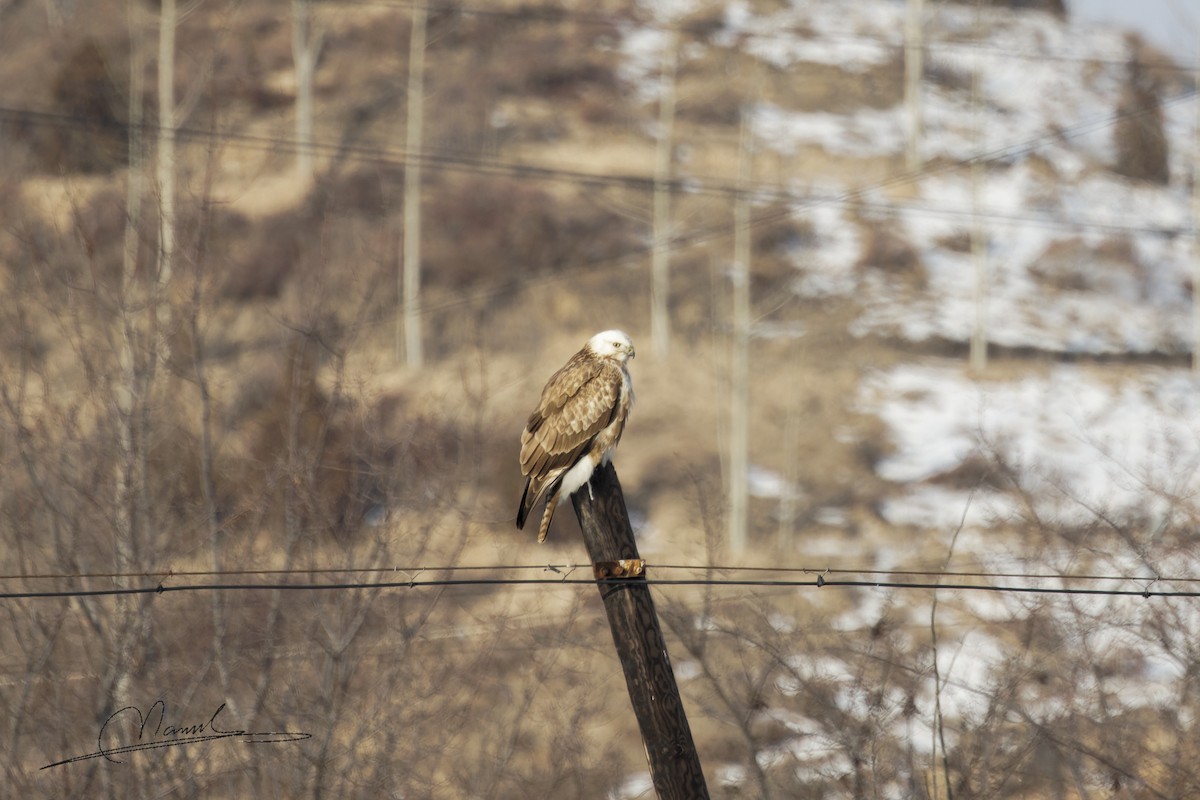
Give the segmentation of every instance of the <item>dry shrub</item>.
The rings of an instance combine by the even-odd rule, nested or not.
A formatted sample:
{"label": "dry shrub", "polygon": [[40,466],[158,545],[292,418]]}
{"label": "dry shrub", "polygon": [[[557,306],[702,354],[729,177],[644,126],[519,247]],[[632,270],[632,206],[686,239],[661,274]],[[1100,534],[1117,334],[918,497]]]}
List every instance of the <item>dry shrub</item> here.
{"label": "dry shrub", "polygon": [[402,209],[403,167],[373,166],[322,176],[315,187],[309,204],[314,214],[321,213],[330,216],[353,216],[371,220],[379,220],[392,213],[399,213]]}
{"label": "dry shrub", "polygon": [[1030,266],[1030,275],[1046,286],[1063,291],[1097,291],[1133,298],[1145,297],[1149,290],[1149,278],[1146,267],[1141,263],[1134,250],[1132,240],[1127,237],[1112,237],[1092,245],[1077,237],[1052,241]]}
{"label": "dry shrub", "polygon": [[128,69],[124,64],[112,63],[95,40],[88,38],[73,50],[56,72],[50,90],[49,109],[54,117],[38,120],[31,119],[15,126],[15,135],[26,141],[41,169],[51,173],[103,173],[128,163],[125,87],[115,84],[112,77],[127,75]]}
{"label": "dry shrub", "polygon": [[84,252],[91,258],[107,255],[114,255],[121,252],[126,224],[125,194],[114,187],[105,187],[94,193],[85,204],[75,206],[72,210],[74,219],[74,231]]}
{"label": "dry shrub", "polygon": [[786,205],[777,203],[756,214],[756,218],[770,221],[755,225],[752,248],[755,254],[773,253],[811,245],[814,241],[814,231],[812,223],[806,219],[798,219],[791,213]]}
{"label": "dry shrub", "polygon": [[[469,434],[444,415],[416,409],[410,399],[401,394],[380,397],[367,412],[367,427],[378,432],[384,444],[379,450],[375,463],[376,468],[383,470],[375,491],[383,493],[389,506],[408,509],[427,508],[445,500],[455,486],[462,483],[466,454],[470,449]],[[501,470],[492,477],[505,476]]]}
{"label": "dry shrub", "polygon": [[[293,523],[320,536],[346,540],[386,509],[404,509],[409,514],[444,503],[455,486],[462,485],[470,454],[481,451],[469,432],[442,414],[419,410],[403,391],[372,397],[356,396],[317,377],[326,371],[327,346],[338,347],[339,335],[336,330],[320,337],[297,334],[287,342],[275,363],[246,370],[238,392],[218,414],[225,436],[245,443],[244,455],[230,458],[218,472],[218,492],[223,504],[222,513],[251,510],[253,515],[262,514],[268,529],[283,531],[290,507]],[[483,476],[489,482],[483,490],[497,495],[510,491],[505,469],[492,469]],[[481,452],[509,454],[502,447],[491,446]]]}
{"label": "dry shrub", "polygon": [[972,242],[971,233],[965,229],[947,234],[937,238],[935,242],[938,248],[954,252],[963,253],[969,253],[972,249]]}
{"label": "dry shrub", "polygon": [[[217,214],[210,234],[226,244],[219,255],[225,260],[219,265],[218,294],[225,299],[246,300],[278,298],[289,283],[299,276],[330,269],[330,243],[339,243],[345,230],[365,225],[387,239],[386,217],[400,213],[402,170],[372,167],[322,176],[304,202],[297,207],[271,215],[252,223],[236,214]],[[334,248],[343,260],[352,258],[348,250]],[[384,246],[372,237],[368,245],[378,249]]]}
{"label": "dry shrub", "polygon": [[927,274],[918,252],[913,244],[896,230],[876,226],[868,229],[867,237],[863,253],[857,265],[859,269],[871,268],[878,269],[912,284],[916,288],[924,288],[927,284]]}
{"label": "dry shrub", "polygon": [[617,101],[607,92],[585,91],[580,94],[575,104],[581,122],[586,125],[596,127],[603,126],[609,130],[622,134],[641,130],[634,117],[628,110],[627,105]]}
{"label": "dry shrub", "polygon": [[235,400],[238,414],[227,422],[246,437],[249,457],[241,462],[241,469],[223,473],[221,494],[234,499],[238,508],[260,511],[275,530],[282,530],[290,507],[292,521],[302,529],[342,537],[353,531],[373,504],[383,501],[386,492],[385,477],[391,473],[382,441],[368,434],[369,427],[363,425],[358,405],[343,396],[332,394],[319,384],[317,376],[321,346],[313,338],[297,335],[287,344],[285,356],[275,370],[260,375],[249,389],[257,396]]}
{"label": "dry shrub", "polygon": [[1131,179],[1164,185],[1169,182],[1168,143],[1163,126],[1163,115],[1159,98],[1160,90],[1154,73],[1147,69],[1136,57],[1128,62],[1126,82],[1117,109],[1118,116],[1113,131],[1116,153],[1115,172]]}
{"label": "dry shrub", "polygon": [[7,236],[0,237],[0,257],[11,271],[11,282],[6,286],[18,296],[31,291],[48,303],[74,305],[69,295],[73,287],[103,288],[109,297],[120,290],[125,207],[123,195],[109,187],[90,193],[83,192],[64,198],[69,216],[56,222],[43,218],[35,209],[17,208],[7,220]]}
{"label": "dry shrub", "polygon": [[232,261],[226,268],[220,282],[219,293],[223,298],[241,301],[278,297],[287,280],[295,273],[306,256],[315,246],[315,236],[308,223],[307,215],[302,212],[290,211],[270,216],[254,226],[243,256]]}
{"label": "dry shrub", "polygon": [[890,438],[888,426],[877,417],[861,417],[858,421],[860,435],[854,447],[855,458],[868,474],[874,474],[881,462],[895,453],[895,446]]}
{"label": "dry shrub", "polygon": [[753,0],[748,5],[755,16],[768,16],[790,8],[791,4],[785,0]]}
{"label": "dry shrub", "polygon": [[586,201],[580,191],[562,197],[532,186],[525,180],[496,177],[454,177],[446,178],[428,200],[426,211],[426,273],[434,284],[456,290],[496,277],[559,271],[581,267],[628,252],[635,242],[631,224],[610,212],[597,209]]}
{"label": "dry shrub", "polygon": [[711,80],[711,75],[697,73],[694,77],[684,74],[679,79],[680,93],[688,99],[679,105],[676,119],[689,121],[705,125],[718,125],[733,126],[738,125],[742,117],[742,110],[746,101],[746,95],[741,88],[725,81],[715,82]]}
{"label": "dry shrub", "polygon": [[964,92],[969,91],[972,84],[972,77],[970,72],[961,66],[961,61],[939,58],[932,54],[924,60],[924,79],[935,85],[951,91]]}
{"label": "dry shrub", "polygon": [[713,4],[704,4],[697,8],[690,10],[680,21],[680,27],[691,37],[698,39],[707,39],[725,28],[726,22],[726,5],[715,3]]}
{"label": "dry shrub", "polygon": [[[210,91],[214,97],[242,100],[252,111],[269,112],[294,105],[294,95],[273,85],[271,79],[277,72],[293,69],[290,20],[266,5],[250,4],[242,7],[249,18],[234,26],[221,26],[221,35],[206,44],[214,49]],[[205,64],[203,56],[192,60],[193,64]]]}
{"label": "dry shrub", "polygon": [[798,274],[794,255],[796,251],[814,244],[813,226],[809,220],[795,217],[786,205],[777,203],[755,214],[754,220],[768,220],[754,225],[752,236],[752,254],[751,275],[752,285],[757,289],[772,291]]}
{"label": "dry shrub", "polygon": [[967,5],[976,5],[977,1],[986,7],[992,7],[1009,8],[1019,10],[1032,10],[1048,12],[1063,18],[1067,17],[1067,12],[1065,0],[947,0],[951,2]]}
{"label": "dry shrub", "polygon": [[569,98],[588,87],[615,94],[619,86],[615,73],[616,55],[609,49],[598,47],[597,43],[606,37],[613,38],[615,30],[607,26],[560,24],[522,24],[518,21],[508,23],[511,33],[496,41],[487,76],[497,94],[530,95],[545,98]]}
{"label": "dry shrub", "polygon": [[930,483],[957,489],[970,490],[985,488],[1002,491],[1011,488],[1001,471],[993,461],[978,453],[972,452],[967,455],[956,465],[931,476],[926,480]]}
{"label": "dry shrub", "polygon": [[[902,52],[898,48],[891,58],[880,64],[874,64],[863,69],[849,70],[839,66],[810,62],[799,63],[787,70],[773,70],[768,73],[764,97],[768,101],[793,110],[807,112],[851,113],[861,108],[886,109],[894,106],[903,99],[903,75]],[[804,76],[803,80],[797,80],[797,75]]]}
{"label": "dry shrub", "polygon": [[[156,530],[174,530],[202,531],[208,514],[204,496],[200,436],[193,420],[188,417],[194,410],[191,405],[196,393],[193,386],[182,382],[177,382],[150,410],[153,434],[148,441],[146,480],[147,496],[154,498],[150,510]],[[216,464],[216,495],[213,499],[217,516],[225,516],[234,506],[238,487],[231,482],[219,480],[225,470],[233,467],[226,457]],[[166,536],[161,542],[162,548],[169,553],[172,545],[183,546],[178,537]],[[186,546],[194,546],[195,541],[189,541]]]}

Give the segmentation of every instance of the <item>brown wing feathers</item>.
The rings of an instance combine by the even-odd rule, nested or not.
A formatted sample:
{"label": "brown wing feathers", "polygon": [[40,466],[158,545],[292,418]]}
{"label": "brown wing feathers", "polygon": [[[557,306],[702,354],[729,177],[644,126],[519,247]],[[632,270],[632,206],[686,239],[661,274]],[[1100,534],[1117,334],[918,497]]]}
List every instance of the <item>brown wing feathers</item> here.
{"label": "brown wing feathers", "polygon": [[522,436],[521,461],[522,473],[528,477],[517,517],[517,526],[522,528],[533,505],[549,490],[548,502],[554,502],[558,481],[584,455],[596,436],[612,419],[612,413],[603,413],[617,401],[612,381],[603,380],[604,365],[587,351],[579,351],[564,367],[554,374],[543,391],[539,406],[530,416]]}

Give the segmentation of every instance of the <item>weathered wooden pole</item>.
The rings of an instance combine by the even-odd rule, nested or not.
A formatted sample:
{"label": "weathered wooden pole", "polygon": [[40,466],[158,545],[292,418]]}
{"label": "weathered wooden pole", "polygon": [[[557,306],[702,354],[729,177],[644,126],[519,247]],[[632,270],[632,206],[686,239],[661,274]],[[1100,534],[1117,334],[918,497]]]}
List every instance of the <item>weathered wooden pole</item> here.
{"label": "weathered wooden pole", "polygon": [[597,468],[590,481],[590,493],[583,488],[571,496],[598,581],[599,589],[645,747],[654,788],[660,800],[695,800],[709,798],[706,784],[635,541],[617,474],[611,463]]}

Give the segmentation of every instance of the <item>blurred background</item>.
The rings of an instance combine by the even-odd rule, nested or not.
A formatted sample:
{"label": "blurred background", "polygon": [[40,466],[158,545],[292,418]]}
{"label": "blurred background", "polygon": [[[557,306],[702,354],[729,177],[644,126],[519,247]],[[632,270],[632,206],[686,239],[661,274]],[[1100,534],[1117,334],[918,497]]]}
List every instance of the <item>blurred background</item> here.
{"label": "blurred background", "polygon": [[[1125,4],[1061,0],[415,3],[396,0],[0,0],[0,592],[0,696],[6,783],[28,797],[652,797],[643,751],[594,586],[499,581],[590,576],[573,513],[560,510],[546,545],[516,528],[519,434],[547,378],[596,331],[621,327],[634,337],[636,403],[615,461],[650,577],[694,581],[652,590],[713,797],[1176,798],[1200,795],[1196,522],[1200,441],[1197,347],[1200,26],[1184,2]],[[112,712],[162,699],[175,726],[207,721],[222,702],[228,728],[312,733],[305,742],[253,747],[225,741],[40,768],[91,750]],[[110,726],[110,745],[137,740],[138,728]]]}

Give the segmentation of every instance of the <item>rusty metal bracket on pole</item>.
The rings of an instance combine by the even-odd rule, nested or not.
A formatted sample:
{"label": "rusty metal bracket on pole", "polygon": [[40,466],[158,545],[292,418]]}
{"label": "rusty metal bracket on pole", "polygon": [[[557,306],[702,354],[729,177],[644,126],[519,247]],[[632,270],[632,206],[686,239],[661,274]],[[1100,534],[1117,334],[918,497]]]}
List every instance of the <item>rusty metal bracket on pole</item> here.
{"label": "rusty metal bracket on pole", "polygon": [[622,559],[610,561],[600,561],[593,564],[594,577],[598,580],[640,577],[644,575],[646,566],[644,559]]}

